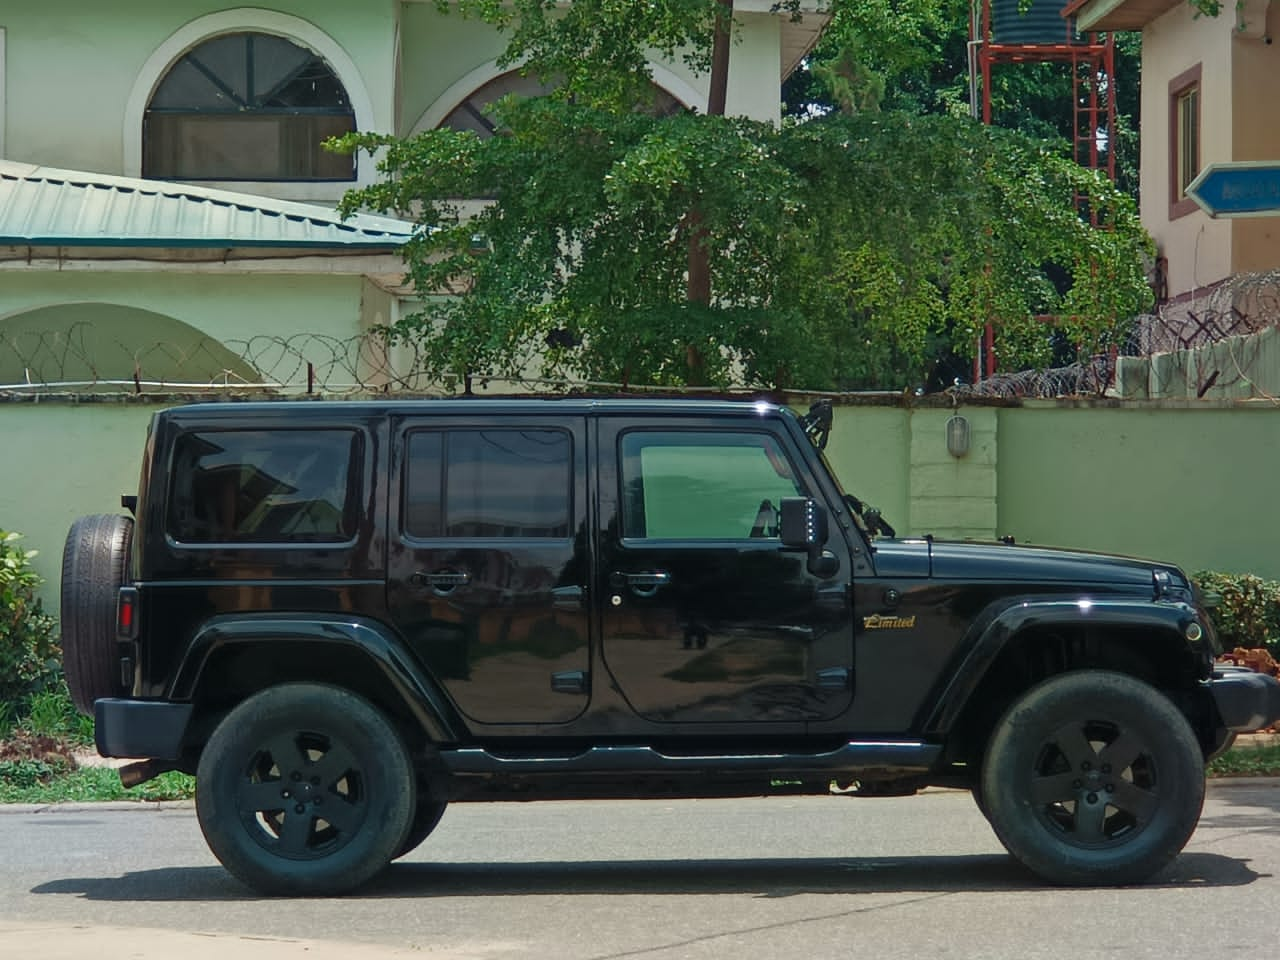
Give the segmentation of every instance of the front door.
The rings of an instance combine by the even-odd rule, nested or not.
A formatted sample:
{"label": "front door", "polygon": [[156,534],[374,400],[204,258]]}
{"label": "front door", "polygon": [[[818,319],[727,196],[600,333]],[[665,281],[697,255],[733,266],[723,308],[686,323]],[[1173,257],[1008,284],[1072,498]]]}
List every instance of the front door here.
{"label": "front door", "polygon": [[524,422],[505,417],[491,422],[402,418],[396,423],[391,493],[388,598],[391,613],[409,645],[465,716],[480,723],[537,724],[569,722],[585,710],[590,688],[587,602],[585,429],[582,417],[536,417]]}
{"label": "front door", "polygon": [[839,571],[825,579],[809,572],[806,554],[784,550],[778,538],[778,508],[783,497],[819,495],[782,426],[766,423],[729,430],[723,422],[675,427],[658,419],[603,418],[599,421],[600,581],[603,659],[613,681],[635,712],[652,721],[795,724],[833,718],[847,709],[852,699],[853,633],[847,586],[850,575],[849,558],[838,548]]}

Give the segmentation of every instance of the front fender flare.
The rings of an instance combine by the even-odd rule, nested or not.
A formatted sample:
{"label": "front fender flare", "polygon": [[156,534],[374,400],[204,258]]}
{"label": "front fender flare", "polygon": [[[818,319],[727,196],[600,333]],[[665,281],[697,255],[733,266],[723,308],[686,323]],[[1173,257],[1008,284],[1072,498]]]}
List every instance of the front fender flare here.
{"label": "front fender flare", "polygon": [[963,657],[949,673],[949,679],[928,716],[924,728],[926,735],[942,735],[949,732],[996,660],[1014,638],[1028,629],[1057,626],[1070,627],[1120,628],[1128,630],[1143,630],[1166,635],[1192,654],[1184,633],[1190,624],[1197,621],[1195,610],[1187,604],[1149,601],[1133,598],[1088,598],[1066,599],[1056,597],[1023,599],[992,609],[975,621],[966,638]]}
{"label": "front fender flare", "polygon": [[380,622],[368,618],[335,614],[300,616],[296,614],[263,613],[251,615],[228,615],[211,618],[196,633],[176,674],[168,695],[169,700],[184,702],[193,700],[206,666],[215,655],[231,647],[264,642],[306,645],[327,644],[342,646],[371,661],[392,686],[434,743],[443,744],[460,742],[462,728],[452,705],[395,634]]}

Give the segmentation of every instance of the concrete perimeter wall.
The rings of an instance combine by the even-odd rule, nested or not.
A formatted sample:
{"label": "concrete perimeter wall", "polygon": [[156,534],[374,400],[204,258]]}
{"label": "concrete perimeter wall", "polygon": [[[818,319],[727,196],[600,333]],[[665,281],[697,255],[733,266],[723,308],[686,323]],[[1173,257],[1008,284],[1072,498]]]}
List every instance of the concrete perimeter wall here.
{"label": "concrete perimeter wall", "polygon": [[946,452],[944,425],[952,410],[853,406],[838,408],[827,457],[848,491],[880,508],[899,534],[984,539],[1012,535],[1018,542],[1126,554],[1172,561],[1192,572],[1206,569],[1251,573],[1280,580],[1280,405],[1269,402],[1204,402],[1027,401],[1012,407],[962,407],[957,411],[971,422],[971,451],[956,460]]}
{"label": "concrete perimeter wall", "polygon": [[[944,426],[953,409],[899,404],[838,406],[827,457],[848,492],[879,508],[900,534],[982,539],[1012,534],[1019,542],[1131,554],[1173,561],[1189,570],[1216,569],[1280,579],[1280,505],[1275,483],[1280,476],[1280,406],[1269,403],[1145,403],[1028,401],[1016,407],[962,406],[956,411],[970,421],[971,451],[960,460],[947,453]],[[41,551],[35,565],[46,580],[45,601],[56,612],[61,552],[67,528],[77,515],[120,511],[119,495],[136,491],[140,457],[150,416],[161,404],[140,399],[62,400],[0,402],[0,529],[23,532],[26,548]]]}

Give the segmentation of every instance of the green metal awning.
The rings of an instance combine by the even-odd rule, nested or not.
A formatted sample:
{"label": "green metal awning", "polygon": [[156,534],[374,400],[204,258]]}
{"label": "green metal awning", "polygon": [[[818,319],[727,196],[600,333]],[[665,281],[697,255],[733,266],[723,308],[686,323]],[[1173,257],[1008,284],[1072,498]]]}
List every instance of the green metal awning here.
{"label": "green metal awning", "polygon": [[163,247],[188,248],[275,247],[362,251],[395,249],[411,237],[415,225],[395,219],[361,214],[342,220],[334,208],[167,182],[55,169],[0,160],[0,245],[79,247]]}

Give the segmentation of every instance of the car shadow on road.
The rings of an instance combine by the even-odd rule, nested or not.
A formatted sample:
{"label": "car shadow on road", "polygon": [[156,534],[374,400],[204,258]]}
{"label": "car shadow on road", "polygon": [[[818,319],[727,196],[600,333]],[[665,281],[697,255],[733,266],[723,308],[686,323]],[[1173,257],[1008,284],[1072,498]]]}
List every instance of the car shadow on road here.
{"label": "car shadow on road", "polygon": [[[747,894],[770,898],[810,894],[861,894],[895,892],[1045,891],[1060,895],[1064,892],[1041,883],[1007,855],[943,857],[590,861],[552,861],[525,863],[445,863],[401,860],[351,896],[368,900],[410,897],[445,898],[539,895],[684,895]],[[56,880],[34,887],[32,893],[71,896],[98,901],[258,900],[219,867],[200,867],[131,872],[115,877]],[[1259,878],[1245,860],[1211,853],[1185,853],[1144,889],[1241,886]]]}

